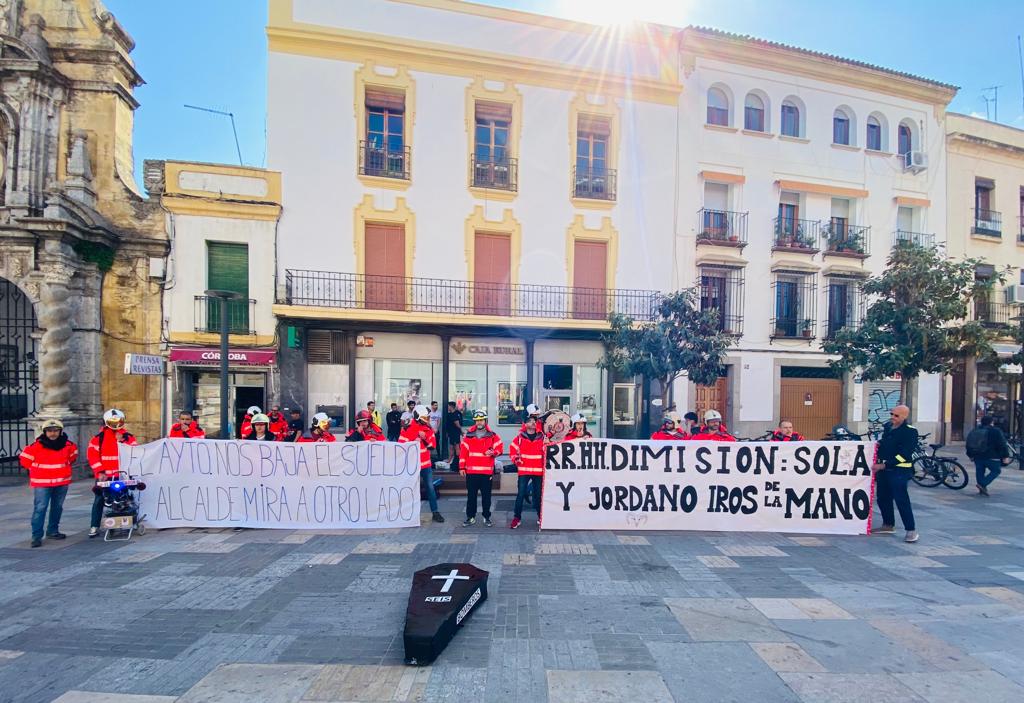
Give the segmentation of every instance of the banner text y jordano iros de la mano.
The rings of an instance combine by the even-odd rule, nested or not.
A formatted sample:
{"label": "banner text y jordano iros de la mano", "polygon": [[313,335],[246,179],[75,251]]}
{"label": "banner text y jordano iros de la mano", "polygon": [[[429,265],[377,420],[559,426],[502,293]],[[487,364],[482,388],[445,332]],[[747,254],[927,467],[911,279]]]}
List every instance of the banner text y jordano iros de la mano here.
{"label": "banner text y jordano iros de la mano", "polygon": [[413,527],[420,526],[419,447],[414,443],[372,442],[296,443],[174,438],[136,446],[119,445],[121,469],[142,479],[148,487],[140,493],[140,513],[150,527],[241,527],[303,529]]}
{"label": "banner text y jordano iros de la mano", "polygon": [[543,529],[759,531],[842,534],[866,534],[872,506],[872,464],[875,448],[873,442],[679,442],[593,439],[548,445],[543,496]]}

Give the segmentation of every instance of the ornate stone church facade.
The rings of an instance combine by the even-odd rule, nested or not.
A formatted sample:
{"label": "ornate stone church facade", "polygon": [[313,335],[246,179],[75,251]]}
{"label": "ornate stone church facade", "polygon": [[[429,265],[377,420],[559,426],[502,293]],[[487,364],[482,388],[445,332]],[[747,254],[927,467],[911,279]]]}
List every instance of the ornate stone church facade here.
{"label": "ornate stone church facade", "polygon": [[130,429],[141,438],[152,439],[160,432],[160,377],[123,375],[122,369],[125,352],[160,354],[162,269],[167,247],[164,213],[158,202],[147,200],[136,188],[132,162],[133,91],[143,82],[129,57],[135,43],[98,0],[0,0],[0,473],[17,472],[16,452],[35,435],[39,418],[58,416],[74,440],[85,443],[98,428],[104,407],[120,407],[127,413]]}

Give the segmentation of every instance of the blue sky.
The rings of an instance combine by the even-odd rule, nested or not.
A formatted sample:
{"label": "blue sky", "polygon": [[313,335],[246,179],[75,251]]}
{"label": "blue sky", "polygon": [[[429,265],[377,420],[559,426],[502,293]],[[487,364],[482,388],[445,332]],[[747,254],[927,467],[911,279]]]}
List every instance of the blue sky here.
{"label": "blue sky", "polygon": [[[844,3],[827,0],[535,0],[487,0],[490,4],[588,21],[613,19],[617,8],[628,7],[639,19],[675,25],[703,25],[848,57],[958,85],[962,88],[950,109],[986,117],[983,89],[998,85],[998,121],[1024,128],[1017,34],[1024,34],[1024,2],[1017,0],[849,0]],[[137,176],[143,159],[156,158],[238,163],[229,118],[185,109],[184,103],[232,112],[235,116],[243,160],[248,165],[265,166],[266,44],[265,40],[266,4],[263,0],[105,0],[106,5],[138,43],[132,57],[147,83],[136,92],[142,106],[136,111],[135,154]]]}

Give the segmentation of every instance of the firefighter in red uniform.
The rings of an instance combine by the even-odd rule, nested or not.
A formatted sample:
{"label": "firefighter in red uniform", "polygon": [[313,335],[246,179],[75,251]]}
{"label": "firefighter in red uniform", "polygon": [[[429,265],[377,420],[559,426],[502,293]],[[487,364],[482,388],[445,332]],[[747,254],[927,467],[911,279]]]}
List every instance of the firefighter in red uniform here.
{"label": "firefighter in red uniform", "polygon": [[[137,444],[135,437],[126,431],[124,413],[118,409],[109,409],[103,414],[104,427],[91,440],[87,449],[87,459],[97,482],[115,479],[120,475],[118,445],[122,443],[132,446]],[[102,491],[98,487],[94,487],[94,498],[91,515],[89,538],[98,536],[103,507]]]}
{"label": "firefighter in red uniform", "polygon": [[269,417],[263,413],[258,413],[252,416],[250,424],[251,428],[250,432],[242,437],[242,439],[253,441],[277,441],[276,436],[269,431]]}
{"label": "firefighter in red uniform", "polygon": [[29,472],[30,486],[33,490],[33,511],[31,521],[32,534],[31,547],[36,548],[42,545],[44,521],[49,507],[49,516],[45,534],[48,539],[63,540],[67,536],[58,531],[63,505],[72,477],[72,467],[78,456],[77,446],[64,434],[62,421],[56,419],[43,421],[41,433],[33,443],[22,450],[20,456],[21,466]]}
{"label": "firefighter in red uniform", "polygon": [[524,431],[530,426],[536,426],[537,430],[535,430],[543,435],[544,429],[543,430],[544,419],[539,408],[536,404],[532,404],[527,405],[526,412],[527,416],[521,426],[520,431]]}
{"label": "firefighter in red uniform", "polygon": [[465,528],[474,525],[477,508],[477,493],[482,494],[482,510],[485,526],[491,527],[491,483],[494,471],[495,458],[503,452],[503,445],[500,437],[488,427],[486,411],[479,409],[473,412],[474,425],[463,437],[460,447],[460,473],[466,477],[467,491],[466,519],[462,524]]}
{"label": "firefighter in red uniform", "polygon": [[349,431],[345,438],[345,442],[377,441],[375,437],[369,433],[368,428],[371,421],[371,416],[368,410],[362,410],[356,413],[355,422],[355,427]]}
{"label": "firefighter in red uniform", "polygon": [[782,420],[779,424],[778,430],[774,430],[769,441],[777,441],[781,442],[790,441],[805,441],[805,438],[800,434],[794,431],[793,423],[788,420]]}
{"label": "firefighter in red uniform", "polygon": [[277,441],[285,441],[288,434],[288,423],[281,412],[279,406],[274,405],[268,415],[270,422],[269,431],[276,436]]}
{"label": "firefighter in red uniform", "polygon": [[518,487],[511,529],[517,529],[521,523],[523,503],[529,489],[532,494],[532,503],[538,513],[538,528],[541,520],[541,496],[542,482],[545,464],[545,439],[537,423],[528,424],[513,440],[510,446],[510,456],[518,471]]}
{"label": "firefighter in red uniform", "polygon": [[179,414],[179,422],[172,425],[168,436],[171,438],[182,438],[201,439],[205,438],[205,432],[195,421],[191,412],[187,410],[182,410]]}
{"label": "firefighter in red uniform", "polygon": [[735,442],[737,440],[728,431],[726,427],[722,422],[721,414],[717,411],[712,409],[705,412],[704,419],[705,424],[690,438],[694,440]]}
{"label": "firefighter in red uniform", "polygon": [[[329,430],[330,424],[330,417],[325,413],[320,412],[313,415],[310,431],[310,436],[301,438],[299,442],[323,442],[328,443],[337,441],[335,437]],[[345,441],[349,441],[347,437]]]}
{"label": "firefighter in red uniform", "polygon": [[572,428],[565,437],[563,441],[569,441],[577,439],[588,439],[593,437],[587,428],[587,420],[585,416],[580,413],[576,413],[571,419],[572,423]]}
{"label": "firefighter in red uniform", "polygon": [[431,452],[436,448],[436,436],[429,422],[429,409],[422,405],[415,405],[410,423],[406,424],[404,413],[402,422],[403,426],[399,434],[398,443],[418,443],[419,447],[420,479],[426,494],[434,522],[443,523],[446,519],[439,513],[436,490],[433,484]]}
{"label": "firefighter in red uniform", "polygon": [[670,440],[679,441],[692,438],[680,428],[681,422],[677,413],[673,412],[669,412],[664,414],[661,428],[651,435],[651,440]]}
{"label": "firefighter in red uniform", "polygon": [[252,433],[252,419],[254,416],[262,413],[261,409],[257,406],[250,406],[247,410],[240,427],[239,434],[239,438],[245,439]]}

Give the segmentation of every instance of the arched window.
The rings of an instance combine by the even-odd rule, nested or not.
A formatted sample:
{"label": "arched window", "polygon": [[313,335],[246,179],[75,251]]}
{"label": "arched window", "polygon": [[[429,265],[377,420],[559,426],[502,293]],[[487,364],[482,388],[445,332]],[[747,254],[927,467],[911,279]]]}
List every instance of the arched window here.
{"label": "arched window", "polygon": [[788,98],[782,102],[781,113],[781,124],[780,131],[782,135],[793,137],[801,137],[801,118],[800,109],[794,100]]}
{"label": "arched window", "polygon": [[905,123],[901,123],[898,127],[898,154],[904,156],[913,150],[913,139],[911,127]]}
{"label": "arched window", "polygon": [[754,93],[748,93],[745,99],[744,120],[744,129],[752,131],[762,132],[766,131],[765,116],[765,102],[760,96]]}
{"label": "arched window", "polygon": [[833,120],[833,143],[841,145],[850,145],[851,141],[851,120],[849,115],[844,109],[840,108],[835,110]]}
{"label": "arched window", "polygon": [[882,125],[876,116],[872,115],[867,118],[866,137],[866,148],[870,150],[882,151]]}
{"label": "arched window", "polygon": [[729,103],[727,95],[721,88],[716,87],[712,87],[708,90],[707,99],[707,124],[725,126],[729,126]]}

